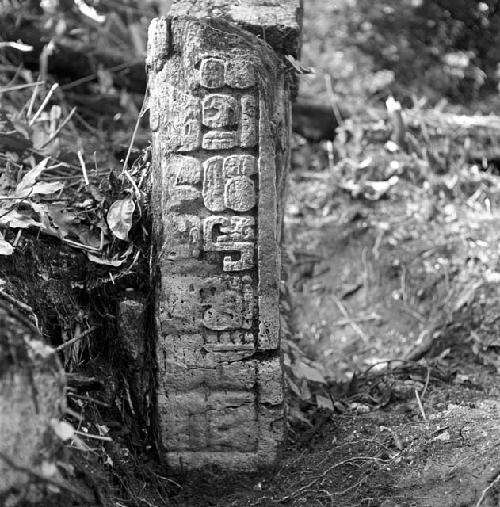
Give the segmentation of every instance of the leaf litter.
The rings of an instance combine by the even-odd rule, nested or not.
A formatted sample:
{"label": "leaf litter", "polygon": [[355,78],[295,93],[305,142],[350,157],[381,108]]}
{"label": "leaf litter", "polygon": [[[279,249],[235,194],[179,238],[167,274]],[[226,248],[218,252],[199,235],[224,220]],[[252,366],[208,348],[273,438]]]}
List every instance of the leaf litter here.
{"label": "leaf litter", "polygon": [[[121,266],[135,250],[128,236],[134,222],[138,222],[138,216],[134,216],[135,200],[142,197],[136,185],[128,190],[130,175],[126,178],[114,175],[112,170],[94,169],[86,172],[76,165],[61,160],[60,134],[68,119],[54,124],[51,131],[46,134],[44,156],[40,157],[34,147],[35,138],[40,139],[39,123],[44,123],[43,113],[51,94],[58,87],[52,86],[35,113],[31,115],[26,114],[25,121],[18,114],[14,122],[8,108],[1,110],[3,121],[2,137],[3,141],[3,168],[0,180],[0,226],[5,230],[37,229],[41,232],[55,237],[75,248],[87,252],[89,260],[96,263],[116,267]],[[11,255],[15,250],[15,245],[2,237],[2,255]]]}

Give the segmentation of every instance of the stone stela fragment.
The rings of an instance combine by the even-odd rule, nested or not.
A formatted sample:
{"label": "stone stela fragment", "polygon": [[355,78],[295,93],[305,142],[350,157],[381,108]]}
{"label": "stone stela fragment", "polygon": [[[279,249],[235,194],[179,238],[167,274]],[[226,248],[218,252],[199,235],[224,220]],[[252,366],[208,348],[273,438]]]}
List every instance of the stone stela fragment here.
{"label": "stone stela fragment", "polygon": [[[169,465],[175,469],[190,469],[213,465],[235,470],[251,470],[274,463],[284,432],[285,422],[280,345],[280,298],[281,266],[280,251],[283,189],[289,158],[290,102],[293,79],[287,73],[282,56],[258,36],[235,24],[222,8],[219,16],[193,16],[181,8],[193,2],[176,2],[168,17],[155,19],[150,26],[148,46],[149,106],[153,143],[152,201],[154,239],[156,250],[156,306],[157,418],[162,447]],[[299,20],[299,0],[287,3]]]}

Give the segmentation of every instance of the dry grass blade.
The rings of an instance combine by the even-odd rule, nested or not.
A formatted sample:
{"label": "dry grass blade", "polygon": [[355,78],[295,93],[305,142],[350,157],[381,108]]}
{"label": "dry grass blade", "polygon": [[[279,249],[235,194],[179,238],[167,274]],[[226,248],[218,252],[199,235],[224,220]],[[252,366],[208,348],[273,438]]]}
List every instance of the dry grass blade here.
{"label": "dry grass blade", "polygon": [[54,352],[59,352],[69,347],[75,343],[81,340],[87,336],[95,330],[94,326],[81,333],[72,338],[54,349]]}
{"label": "dry grass blade", "polygon": [[[52,86],[44,99],[42,103],[31,119],[29,121],[29,126],[32,126],[34,123],[38,118],[45,108],[53,94],[55,90],[59,87],[59,83],[56,83],[52,85]],[[37,89],[36,87],[35,90]]]}
{"label": "dry grass blade", "polygon": [[43,81],[37,81],[37,82],[21,84],[19,85],[14,85],[2,87],[0,87],[0,94],[14,91],[18,91],[33,87],[35,86],[35,87],[43,84]]}
{"label": "dry grass blade", "polygon": [[53,134],[42,144],[34,149],[39,150],[41,150],[51,143],[51,142],[55,140],[56,138],[61,132],[66,125],[71,119],[78,107],[74,106],[68,115],[60,124]]}
{"label": "dry grass blade", "polygon": [[350,316],[345,307],[337,297],[334,297],[334,301],[341,312],[344,316],[346,320],[361,338],[362,338],[363,342],[367,344],[369,342],[369,338],[366,334],[361,328]]}
{"label": "dry grass blade", "polygon": [[415,387],[414,391],[418,406],[423,419],[427,424],[428,421],[427,416],[424,410],[424,408],[420,397],[418,393],[418,391]]}
{"label": "dry grass blade", "polygon": [[77,154],[81,165],[81,168],[85,183],[88,186],[90,184],[87,173],[86,166],[83,156],[82,151],[80,150],[78,150]]}

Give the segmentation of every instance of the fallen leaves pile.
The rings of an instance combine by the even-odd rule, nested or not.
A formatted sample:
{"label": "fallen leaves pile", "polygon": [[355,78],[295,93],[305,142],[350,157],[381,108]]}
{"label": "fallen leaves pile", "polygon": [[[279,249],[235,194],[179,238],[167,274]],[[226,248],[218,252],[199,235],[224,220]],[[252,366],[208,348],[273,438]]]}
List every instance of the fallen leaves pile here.
{"label": "fallen leaves pile", "polygon": [[[13,104],[7,103],[0,111],[0,255],[12,255],[24,229],[34,229],[57,238],[70,246],[83,251],[92,262],[115,267],[121,266],[135,251],[129,236],[130,231],[141,215],[141,207],[145,194],[138,188],[145,183],[146,172],[149,166],[146,154],[141,161],[128,170],[125,165],[120,173],[104,159],[99,162],[95,150],[91,163],[81,150],[73,150],[71,133],[64,137],[59,134],[70,126],[73,109],[63,119],[60,105],[47,106],[57,86],[53,85],[44,97],[37,91],[45,88],[39,83],[33,83],[34,90],[29,103],[20,112],[16,112]],[[37,99],[41,104],[34,109]]]}

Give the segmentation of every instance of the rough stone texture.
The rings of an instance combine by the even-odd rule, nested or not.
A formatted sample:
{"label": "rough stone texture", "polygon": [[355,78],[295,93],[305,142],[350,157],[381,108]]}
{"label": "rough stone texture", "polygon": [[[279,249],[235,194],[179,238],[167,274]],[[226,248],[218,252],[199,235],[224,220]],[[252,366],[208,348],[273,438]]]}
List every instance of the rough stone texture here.
{"label": "rough stone texture", "polygon": [[[190,2],[177,2],[170,17],[153,20],[150,28],[148,54],[151,126],[153,133],[153,231],[157,253],[157,290],[156,297],[158,384],[157,405],[161,438],[169,465],[180,470],[215,465],[230,469],[251,470],[274,462],[284,433],[284,409],[280,347],[280,321],[279,310],[282,195],[289,158],[291,80],[287,77],[280,57],[258,37],[222,19],[194,20],[188,11],[180,9]],[[197,12],[209,4],[214,8],[223,2],[197,2]]]}
{"label": "rough stone texture", "polygon": [[148,352],[146,346],[147,324],[146,305],[145,298],[138,294],[129,294],[120,301],[118,307],[118,331],[117,335],[119,342],[123,369],[129,385],[132,402],[136,417],[142,427],[146,428],[148,417],[148,398],[149,392]]}
{"label": "rough stone texture", "polygon": [[165,9],[162,14],[169,12],[169,18],[183,18],[190,17],[201,19],[223,18],[238,24],[244,28],[260,37],[271,45],[274,50],[282,54],[289,54],[295,57],[300,57],[302,16],[302,0],[177,0],[173,2],[165,1]]}
{"label": "rough stone texture", "polygon": [[[36,329],[26,317],[0,295],[0,453],[18,466],[36,470],[44,459],[51,460],[50,437],[52,431],[50,423],[53,418],[57,419],[61,416],[64,405],[64,373],[52,349],[43,343]],[[31,479],[27,474],[13,468],[0,457],[0,495],[13,487],[20,487]]]}

